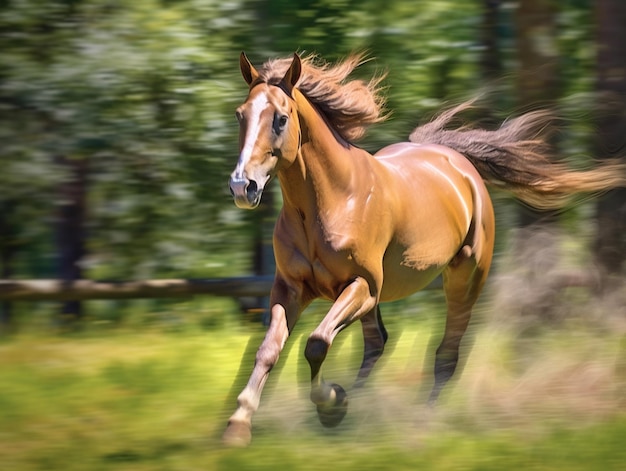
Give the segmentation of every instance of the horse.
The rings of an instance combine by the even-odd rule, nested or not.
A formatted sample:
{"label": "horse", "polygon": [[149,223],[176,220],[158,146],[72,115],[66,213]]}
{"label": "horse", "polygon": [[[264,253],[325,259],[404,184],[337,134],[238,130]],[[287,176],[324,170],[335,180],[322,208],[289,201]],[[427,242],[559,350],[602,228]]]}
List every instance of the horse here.
{"label": "horse", "polygon": [[539,135],[550,117],[544,112],[531,112],[506,122],[496,130],[446,128],[450,121],[471,103],[460,105],[413,131],[408,141],[391,144],[373,155],[353,144],[370,125],[385,119],[380,75],[368,81],[346,79],[364,58],[357,54],[331,65],[312,55],[269,60],[258,71],[242,51],[239,68],[249,88],[247,99],[235,112],[240,128],[238,161],[228,183],[236,206],[246,209],[256,208],[270,179],[279,179],[283,203],[273,235],[276,270],[270,297],[270,323],[257,353],[252,372],[221,439],[226,445],[245,446],[251,442],[252,416],[258,408],[263,387],[300,314],[316,298],[333,301],[332,307],[308,338],[304,353],[311,370],[310,400],[316,405],[319,421],[328,428],[338,425],[347,413],[348,399],[343,386],[324,380],[321,367],[337,334],[358,320],[361,324],[364,341],[363,358],[354,387],[362,386],[383,352],[388,337],[378,304],[403,298],[427,286],[441,274],[447,307],[445,330],[434,357],[434,383],[428,402],[433,404],[456,369],[461,342],[492,261],[495,228],[494,213],[486,183],[510,191],[526,203],[542,209],[562,206],[570,195],[579,192],[599,192],[626,185],[626,167],[620,162],[572,172],[563,164],[551,162],[545,155],[546,143]]}

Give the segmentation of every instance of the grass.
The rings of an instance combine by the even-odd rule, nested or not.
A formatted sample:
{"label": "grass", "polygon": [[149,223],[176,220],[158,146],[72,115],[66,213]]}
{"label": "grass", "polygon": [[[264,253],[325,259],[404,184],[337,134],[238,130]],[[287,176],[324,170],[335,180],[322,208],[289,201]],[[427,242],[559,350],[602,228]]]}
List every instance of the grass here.
{"label": "grass", "polygon": [[[0,461],[2,469],[21,470],[317,470],[330,467],[345,470],[408,469],[451,470],[619,470],[626,461],[626,360],[623,329],[593,327],[576,317],[566,324],[522,331],[515,324],[481,320],[480,312],[469,339],[472,347],[462,374],[445,393],[437,409],[430,411],[423,406],[430,378],[432,341],[441,331],[442,310],[427,302],[420,320],[410,320],[404,303],[386,308],[391,339],[387,353],[365,391],[350,397],[350,413],[337,429],[323,430],[308,399],[307,366],[302,360],[303,342],[321,312],[311,312],[309,321],[303,318],[268,385],[254,423],[253,444],[246,450],[223,449],[218,440],[252,360],[250,355],[263,333],[258,325],[223,321],[207,329],[189,320],[174,330],[159,322],[147,325],[131,321],[115,328],[93,327],[76,334],[59,335],[40,328],[7,338],[0,345]],[[340,335],[325,366],[326,377],[348,387],[360,360],[360,329],[353,328]]]}

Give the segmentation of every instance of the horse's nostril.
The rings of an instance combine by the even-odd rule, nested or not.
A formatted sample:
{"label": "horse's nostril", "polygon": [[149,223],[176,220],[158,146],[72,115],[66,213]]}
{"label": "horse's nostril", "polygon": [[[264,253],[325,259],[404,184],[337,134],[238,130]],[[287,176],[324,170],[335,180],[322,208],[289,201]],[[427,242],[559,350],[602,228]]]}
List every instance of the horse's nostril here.
{"label": "horse's nostril", "polygon": [[253,180],[250,180],[248,185],[246,189],[246,193],[249,201],[252,201],[256,199],[258,191],[258,187],[257,183]]}
{"label": "horse's nostril", "polygon": [[229,185],[229,189],[231,196],[235,197],[234,196],[235,194],[233,188],[232,190],[232,186]]}

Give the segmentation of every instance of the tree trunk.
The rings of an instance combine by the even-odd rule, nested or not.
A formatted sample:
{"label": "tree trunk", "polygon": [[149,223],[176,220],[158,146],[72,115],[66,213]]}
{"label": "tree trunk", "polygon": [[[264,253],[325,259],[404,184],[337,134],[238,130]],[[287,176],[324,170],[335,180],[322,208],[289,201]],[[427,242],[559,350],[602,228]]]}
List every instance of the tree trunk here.
{"label": "tree trunk", "polygon": [[[63,157],[57,157],[57,163],[65,168],[67,175],[65,181],[61,183],[59,190],[59,197],[56,227],[57,265],[57,277],[64,282],[69,283],[82,278],[81,262],[85,254],[85,217],[87,186],[87,159],[70,159]],[[69,300],[61,305],[61,322],[77,320],[82,317],[82,306],[79,300]]]}
{"label": "tree trunk", "polygon": [[502,62],[500,56],[498,32],[498,25],[499,9],[501,4],[501,0],[484,0],[481,30],[481,42],[483,47],[483,51],[480,60],[481,74],[484,80],[489,84],[499,79],[502,74]]}
{"label": "tree trunk", "polygon": [[[254,224],[253,249],[253,271],[256,276],[273,276],[275,273],[275,262],[273,250],[273,230],[276,217],[276,213],[274,207],[274,190],[268,187],[264,194],[260,205],[254,213],[253,226]],[[239,299],[243,310],[249,312],[262,312],[261,319],[264,324],[269,324],[269,296],[260,296],[253,298]]]}
{"label": "tree trunk", "polygon": [[505,109],[505,104],[507,93],[502,87],[503,69],[503,63],[501,53],[502,33],[504,27],[508,28],[509,24],[502,16],[501,8],[502,0],[482,0],[482,18],[480,30],[480,39],[482,50],[479,61],[481,78],[483,84],[482,88],[487,92],[481,100],[486,106],[481,108],[481,122],[486,126],[495,128],[501,124],[500,110]]}
{"label": "tree trunk", "polygon": [[552,105],[559,94],[560,83],[558,78],[559,64],[559,56],[556,38],[557,29],[556,18],[558,12],[557,3],[549,0],[521,0],[516,14],[517,41],[519,68],[517,73],[518,79],[519,100],[522,106],[538,106]]}
{"label": "tree trunk", "polygon": [[[595,156],[601,159],[607,159],[626,156],[626,56],[623,51],[626,40],[626,3],[622,0],[596,0],[595,5],[596,24],[597,64],[596,88],[597,92]],[[594,250],[596,260],[605,274],[620,274],[626,258],[626,189],[618,189],[608,193],[598,200],[596,207],[597,221],[597,231]]]}
{"label": "tree trunk", "polygon": [[[557,26],[556,21],[558,10],[558,3],[553,0],[520,0],[515,18],[518,56],[517,84],[519,105],[526,111],[530,108],[536,108],[553,107],[560,94],[559,67],[559,53],[556,40]],[[521,205],[519,221],[522,226],[527,226],[537,222],[548,222],[555,219],[555,213],[547,212],[539,212]],[[551,143],[556,146],[556,141]]]}
{"label": "tree trunk", "polygon": [[[15,242],[15,232],[12,221],[12,217],[14,210],[14,200],[3,201],[0,205],[0,276],[4,279],[10,279],[13,275],[13,260],[16,248]],[[0,303],[0,332],[9,329],[12,321],[12,304],[8,301],[4,301]]]}

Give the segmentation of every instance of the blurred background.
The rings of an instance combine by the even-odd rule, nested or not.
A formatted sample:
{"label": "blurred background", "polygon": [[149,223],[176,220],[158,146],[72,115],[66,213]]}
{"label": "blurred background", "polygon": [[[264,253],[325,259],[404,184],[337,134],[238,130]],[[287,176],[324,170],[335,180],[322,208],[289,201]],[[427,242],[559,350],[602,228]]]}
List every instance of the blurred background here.
{"label": "blurred background", "polygon": [[[271,251],[267,250],[280,195],[275,185],[258,213],[236,212],[227,193],[227,178],[237,159],[237,126],[232,113],[247,93],[238,70],[238,55],[243,49],[257,65],[269,58],[310,51],[331,62],[357,50],[366,50],[372,59],[354,74],[364,79],[385,71],[390,120],[372,129],[361,145],[373,152],[387,144],[406,139],[412,128],[443,108],[482,93],[484,106],[468,119],[494,125],[512,114],[547,106],[560,118],[553,137],[557,157],[568,157],[575,166],[623,154],[626,129],[625,17],[623,2],[617,0],[429,1],[200,1],[71,1],[6,1],[0,19],[0,119],[2,172],[0,178],[0,278],[115,279],[184,278],[272,272]],[[564,219],[593,226],[587,233],[595,262],[611,273],[622,273],[625,254],[625,192],[618,191],[599,200],[579,205],[563,215],[537,215],[511,205],[500,210],[499,227],[502,242],[510,227],[546,220]],[[77,303],[62,308],[66,315],[79,317],[87,311]],[[2,309],[3,322],[9,322],[16,309],[5,303]]]}
{"label": "blurred background", "polygon": [[[226,186],[238,154],[238,128],[233,112],[248,92],[239,72],[238,57],[243,49],[254,64],[295,52],[316,53],[329,62],[364,49],[371,59],[353,73],[364,80],[384,72],[389,120],[371,129],[359,144],[372,152],[389,143],[406,140],[412,129],[444,108],[481,94],[483,100],[466,118],[488,128],[529,109],[550,108],[557,118],[551,138],[556,154],[578,168],[626,154],[626,3],[621,0],[439,0],[409,2],[397,0],[20,0],[0,2],[0,279],[127,280],[208,278],[272,274],[271,232],[280,203],[280,189],[274,184],[257,212],[236,210]],[[607,436],[624,436],[625,322],[626,195],[624,189],[577,201],[564,211],[538,214],[495,192],[498,231],[497,252],[484,304],[492,329],[503,329],[515,340],[496,351],[474,347],[480,365],[463,386],[478,402],[465,403],[468,410],[498,410],[502,419],[540,410],[533,397],[504,394],[528,389],[524,384],[548,390],[560,416],[592,410],[590,415],[623,419]],[[51,413],[48,425],[60,431],[63,444],[77,435],[94,443],[117,443],[110,437],[90,437],[84,429],[114,420],[102,412],[111,398],[142,398],[153,389],[174,393],[160,384],[160,373],[181,375],[205,390],[210,388],[195,366],[189,370],[170,358],[193,358],[181,341],[139,337],[146,332],[175,331],[225,337],[216,360],[206,352],[199,357],[227,365],[209,396],[228,389],[250,336],[261,332],[262,300],[199,297],[174,300],[31,302],[1,302],[2,338],[5,397],[0,394],[0,409],[17,411],[11,422],[29,438],[35,418],[49,414],[35,406],[38,385],[56,390],[45,359],[56,358],[75,381],[82,378],[85,356],[100,359],[90,367],[99,374],[102,403],[85,405],[87,422],[58,424],[69,415],[65,409]],[[421,302],[422,327],[441,333],[443,297],[429,293],[387,307],[400,333]],[[187,452],[185,435],[164,451],[144,443],[136,449],[117,448],[99,453],[109,465]],[[551,377],[565,381],[584,371],[575,384],[591,387],[590,402],[585,388],[562,391],[560,383],[531,375],[538,368],[554,372],[540,354],[557,349],[564,367]],[[97,330],[99,348],[81,336],[60,348],[52,326],[69,324]],[[145,347],[142,353],[104,349],[130,332],[131,340]],[[397,353],[421,351],[413,337],[398,342]],[[183,424],[196,421],[203,406],[184,396],[192,405]],[[562,351],[563,333],[574,324],[575,340]],[[126,358],[142,358],[152,351],[157,359],[130,367]],[[43,375],[27,381],[18,371],[25,365]],[[64,462],[62,453],[45,455],[41,465]],[[126,426],[131,420],[132,405],[118,417]],[[36,325],[37,340],[18,340]],[[508,358],[524,359],[513,368],[501,364]],[[399,377],[421,378],[421,356],[418,370]],[[230,455],[219,462],[229,470],[234,458]],[[59,404],[75,401],[58,392]],[[61,350],[36,349],[51,342]],[[205,343],[184,337],[198,349]],[[537,337],[540,329],[548,329],[549,337]],[[207,431],[196,425],[191,434]]]}

